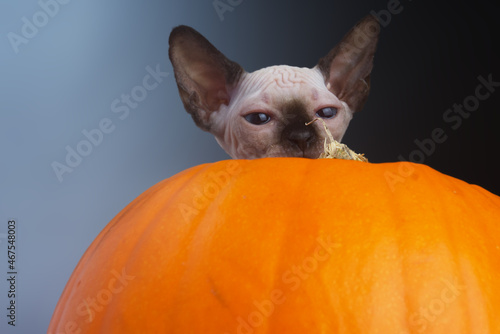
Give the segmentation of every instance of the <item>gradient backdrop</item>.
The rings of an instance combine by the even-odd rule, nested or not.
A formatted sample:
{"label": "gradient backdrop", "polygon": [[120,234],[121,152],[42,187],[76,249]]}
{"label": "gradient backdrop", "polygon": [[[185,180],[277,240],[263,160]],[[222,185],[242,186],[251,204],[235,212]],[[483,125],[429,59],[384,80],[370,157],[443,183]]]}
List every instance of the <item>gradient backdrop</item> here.
{"label": "gradient backdrop", "polygon": [[[77,261],[102,228],[126,205],[153,184],[191,166],[229,158],[210,135],[197,129],[181,104],[167,54],[169,31],[176,25],[187,24],[197,29],[230,58],[237,61],[248,71],[278,64],[312,67],[360,19],[371,11],[379,12],[390,7],[398,14],[385,15],[372,78],[372,92],[365,109],[354,118],[343,141],[356,151],[365,153],[372,162],[397,161],[400,156],[427,164],[440,171],[500,194],[498,158],[500,86],[460,123],[446,123],[443,118],[446,110],[474,95],[480,76],[500,82],[498,59],[497,9],[477,2],[456,1],[447,5],[428,0],[402,0],[397,7],[394,0],[371,1],[331,0],[327,1],[261,0],[243,0],[220,18],[210,0],[153,0],[63,1],[56,7],[53,0],[1,1],[0,11],[0,272],[0,333],[45,333],[55,305]],[[17,320],[15,328],[7,325],[7,222],[10,217],[18,220],[17,249]],[[52,165],[55,161],[66,165],[67,146],[74,150],[85,137],[82,131],[96,129],[102,121],[108,132],[82,161],[73,160],[74,168],[58,179]],[[123,94],[138,93],[148,69],[162,72],[157,86],[125,116],[124,112],[114,113],[111,106]],[[420,158],[415,140],[426,141],[435,128],[442,128],[448,139]],[[91,149],[80,145],[82,151]]]}

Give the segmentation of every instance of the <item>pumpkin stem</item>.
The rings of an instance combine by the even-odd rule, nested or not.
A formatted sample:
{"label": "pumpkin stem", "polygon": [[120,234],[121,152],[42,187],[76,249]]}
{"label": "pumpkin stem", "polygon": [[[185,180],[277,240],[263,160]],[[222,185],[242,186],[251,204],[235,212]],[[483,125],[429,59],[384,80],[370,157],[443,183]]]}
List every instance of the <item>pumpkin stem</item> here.
{"label": "pumpkin stem", "polygon": [[358,154],[353,151],[347,147],[347,145],[340,143],[334,139],[331,133],[327,127],[324,119],[316,118],[311,121],[304,124],[307,126],[313,123],[318,120],[322,120],[324,128],[330,142],[328,145],[325,137],[324,148],[324,152],[320,155],[319,159],[337,159],[354,160],[359,161],[368,162],[368,159],[362,154]]}

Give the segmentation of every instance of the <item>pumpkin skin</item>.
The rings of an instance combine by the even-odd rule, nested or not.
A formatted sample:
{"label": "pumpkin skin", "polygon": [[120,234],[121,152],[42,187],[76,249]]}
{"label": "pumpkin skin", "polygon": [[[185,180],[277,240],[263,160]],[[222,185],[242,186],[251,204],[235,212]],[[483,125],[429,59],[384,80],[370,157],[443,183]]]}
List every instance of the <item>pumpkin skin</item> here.
{"label": "pumpkin skin", "polygon": [[402,162],[377,164],[340,160],[313,160],[297,158],[268,158],[253,160],[230,160],[193,167],[153,186],[122,210],[101,232],[82,257],[66,286],[55,310],[48,333],[215,333],[219,334],[292,333],[381,333],[385,334],[432,333],[500,333],[500,198],[481,188],[442,174],[426,166]]}

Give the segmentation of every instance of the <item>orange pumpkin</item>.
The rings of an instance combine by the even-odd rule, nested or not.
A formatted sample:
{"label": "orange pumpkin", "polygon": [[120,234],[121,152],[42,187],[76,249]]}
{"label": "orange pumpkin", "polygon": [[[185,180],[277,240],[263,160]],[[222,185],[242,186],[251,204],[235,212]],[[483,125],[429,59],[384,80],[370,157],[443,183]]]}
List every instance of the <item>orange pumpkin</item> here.
{"label": "orange pumpkin", "polygon": [[197,166],[159,183],[140,195],[110,222],[85,253],[71,277],[59,301],[50,324],[49,333],[215,333],[219,334],[296,333],[372,333],[395,334],[422,333],[500,333],[500,198],[481,188],[442,174],[426,166],[400,162],[379,164],[340,160],[312,160],[296,158],[269,158],[254,160],[231,160]]}

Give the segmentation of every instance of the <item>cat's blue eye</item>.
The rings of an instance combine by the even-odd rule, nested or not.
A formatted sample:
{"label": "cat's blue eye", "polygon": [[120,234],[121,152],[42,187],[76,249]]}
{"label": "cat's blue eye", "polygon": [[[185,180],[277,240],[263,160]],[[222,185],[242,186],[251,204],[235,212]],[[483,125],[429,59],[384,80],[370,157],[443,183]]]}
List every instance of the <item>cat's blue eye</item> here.
{"label": "cat's blue eye", "polygon": [[337,113],[337,108],[331,107],[326,107],[321,109],[316,112],[316,116],[322,118],[329,119],[335,117]]}
{"label": "cat's blue eye", "polygon": [[261,125],[269,122],[271,118],[270,116],[264,113],[260,113],[256,112],[255,113],[251,113],[243,117],[250,123],[256,125]]}

